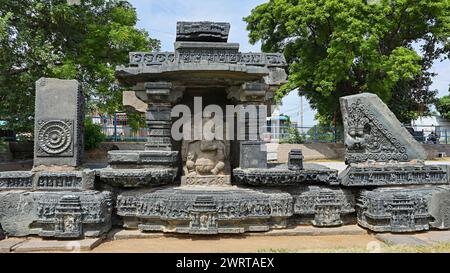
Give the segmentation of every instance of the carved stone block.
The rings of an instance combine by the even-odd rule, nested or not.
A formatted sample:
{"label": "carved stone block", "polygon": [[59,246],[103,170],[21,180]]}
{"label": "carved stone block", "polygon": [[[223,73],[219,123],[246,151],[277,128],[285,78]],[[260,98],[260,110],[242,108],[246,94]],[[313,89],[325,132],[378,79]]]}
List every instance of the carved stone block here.
{"label": "carved stone block", "polygon": [[350,223],[354,216],[352,215],[355,211],[355,199],[353,193],[349,190],[336,187],[318,186],[299,186],[301,187],[291,188],[288,191],[292,196],[294,200],[294,214],[299,216],[291,219],[292,222],[304,224],[311,224],[315,226],[337,226]]}
{"label": "carved stone block", "polygon": [[138,228],[144,231],[158,231],[197,234],[240,233],[247,231],[265,231],[275,227],[286,227],[286,219],[292,215],[292,198],[289,194],[277,191],[241,189],[237,188],[189,186],[191,187],[167,188],[125,191],[118,195],[117,204],[117,214],[123,217],[125,228]]}
{"label": "carved stone block", "polygon": [[38,235],[44,237],[69,238],[76,238],[86,236],[99,236],[107,232],[111,227],[112,200],[110,192],[86,191],[78,192],[68,191],[58,192],[38,191],[34,192],[26,191],[9,191],[7,192],[0,192],[0,223],[5,232],[11,236],[17,236]]}
{"label": "carved stone block", "polygon": [[84,149],[83,144],[83,107],[84,99],[78,82],[74,80],[64,80],[48,78],[41,78],[36,83],[35,132],[34,166],[45,165],[59,165],[78,166]]}
{"label": "carved stone block", "polygon": [[439,187],[423,187],[419,188],[416,187],[412,188],[378,188],[374,190],[362,190],[357,200],[356,208],[357,210],[357,218],[358,224],[375,232],[412,232],[424,230],[428,230],[430,222],[432,218],[429,212],[429,203],[433,193],[440,190]]}
{"label": "carved stone block", "polygon": [[339,179],[342,185],[347,186],[377,186],[400,185],[422,185],[429,184],[436,185],[449,184],[449,166],[445,165],[428,165],[416,163],[399,163],[397,164],[361,164],[348,166],[344,171],[339,174]]}
{"label": "carved stone block", "polygon": [[239,152],[238,150],[239,158],[239,166],[241,169],[250,168],[267,168],[267,152],[265,148],[265,144],[260,141],[241,141],[239,144]]}
{"label": "carved stone block", "polygon": [[225,42],[227,41],[230,28],[230,23],[201,21],[202,22],[177,22],[176,41],[186,41],[209,42]]}
{"label": "carved stone block", "polygon": [[211,186],[222,186],[231,185],[231,176],[229,175],[190,175],[186,176],[182,176],[181,179],[181,185],[192,185]]}
{"label": "carved stone block", "polygon": [[346,152],[345,158],[347,163],[356,163],[370,161],[384,162],[393,161],[409,161],[415,159],[426,160],[426,154],[423,148],[402,125],[395,116],[389,109],[375,94],[363,93],[363,94],[341,97],[340,101],[344,127],[344,137]]}
{"label": "carved stone block", "polygon": [[303,169],[303,161],[304,157],[301,150],[299,149],[293,149],[289,152],[288,159],[288,169],[291,170],[299,170]]}
{"label": "carved stone block", "polygon": [[101,181],[113,186],[122,187],[133,187],[158,186],[173,183],[175,178],[177,174],[177,168],[149,168],[127,169],[121,169],[105,168],[98,171]]}
{"label": "carved stone block", "polygon": [[233,183],[240,185],[265,186],[283,186],[309,184],[318,184],[337,185],[339,184],[338,177],[338,171],[315,164],[305,164],[305,168],[301,170],[289,170],[286,166],[267,168],[250,168],[244,169],[238,168],[233,170]]}
{"label": "carved stone block", "polygon": [[433,193],[430,202],[429,207],[429,211],[430,215],[434,218],[434,221],[429,223],[431,226],[438,229],[450,229],[450,186],[440,186],[439,188],[440,190]]}

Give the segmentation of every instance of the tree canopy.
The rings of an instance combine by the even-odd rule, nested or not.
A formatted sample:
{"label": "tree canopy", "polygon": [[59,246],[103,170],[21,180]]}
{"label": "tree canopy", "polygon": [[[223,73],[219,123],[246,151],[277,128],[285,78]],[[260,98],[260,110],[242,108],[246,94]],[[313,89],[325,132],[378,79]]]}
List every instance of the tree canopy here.
{"label": "tree canopy", "polygon": [[317,110],[319,120],[325,124],[341,118],[338,97],[365,92],[371,92],[376,94],[387,103],[401,121],[415,117],[418,112],[425,113],[436,98],[436,91],[430,89],[432,74],[428,71],[435,59],[448,57],[450,46],[450,1],[445,0],[271,0],[254,8],[249,16],[245,18],[251,44],[261,40],[263,51],[283,52],[289,64],[289,82],[278,91],[278,99],[297,87],[300,95],[306,96],[313,108]]}
{"label": "tree canopy", "polygon": [[0,120],[6,120],[9,128],[22,132],[32,131],[34,110],[34,82],[41,77],[55,77],[65,79],[75,79],[79,81],[88,100],[88,107],[99,109],[102,112],[113,112],[121,108],[121,93],[114,77],[115,65],[128,63],[128,51],[151,50],[158,50],[160,45],[159,40],[151,39],[146,31],[136,28],[137,17],[135,9],[126,1],[112,0],[81,0],[79,4],[72,4],[66,0],[1,0],[0,8]]}

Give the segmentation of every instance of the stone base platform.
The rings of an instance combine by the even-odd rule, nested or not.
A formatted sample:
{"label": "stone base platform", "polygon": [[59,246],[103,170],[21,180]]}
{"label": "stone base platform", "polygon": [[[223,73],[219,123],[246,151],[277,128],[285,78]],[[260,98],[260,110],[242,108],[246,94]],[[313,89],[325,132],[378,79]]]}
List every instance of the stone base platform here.
{"label": "stone base platform", "polygon": [[273,228],[283,228],[287,226],[287,218],[292,216],[292,198],[290,194],[275,190],[257,190],[236,187],[187,186],[183,187],[173,187],[124,191],[117,196],[117,214],[123,218],[125,228],[138,229],[142,231],[167,232],[195,234],[242,233],[249,231],[267,231]]}

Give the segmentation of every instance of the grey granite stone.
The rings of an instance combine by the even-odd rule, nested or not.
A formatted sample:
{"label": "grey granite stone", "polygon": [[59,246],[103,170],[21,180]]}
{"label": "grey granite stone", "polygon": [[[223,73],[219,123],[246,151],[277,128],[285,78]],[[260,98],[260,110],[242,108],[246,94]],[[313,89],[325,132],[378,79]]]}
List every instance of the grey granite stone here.
{"label": "grey granite stone", "polygon": [[292,196],[294,200],[293,208],[294,214],[301,217],[294,217],[289,221],[299,224],[311,224],[315,226],[337,226],[352,223],[353,214],[355,211],[355,199],[353,194],[350,190],[337,187],[308,185],[306,186],[293,187],[286,189]]}
{"label": "grey granite stone", "polygon": [[75,80],[64,80],[49,78],[41,78],[36,83],[35,131],[34,166],[45,165],[61,165],[76,166],[80,165],[80,161],[83,153],[83,106],[84,100],[79,83]]}
{"label": "grey granite stone", "polygon": [[450,187],[446,186],[447,187],[440,187],[442,190],[433,193],[429,206],[429,211],[431,215],[434,219],[434,221],[430,223],[431,226],[438,229],[450,229]]}
{"label": "grey granite stone", "polygon": [[288,169],[291,170],[302,170],[303,168],[303,161],[304,157],[301,150],[299,149],[293,149],[289,152],[288,159]]}
{"label": "grey granite stone", "polygon": [[241,141],[239,145],[239,166],[241,169],[252,168],[267,168],[267,152],[265,148],[264,143],[260,141]]}
{"label": "grey granite stone", "polygon": [[214,22],[202,21],[200,22],[177,22],[176,41],[188,41],[211,42],[225,42],[227,41],[230,28],[230,24],[222,22]]}
{"label": "grey granite stone", "polygon": [[442,185],[449,184],[449,165],[426,165],[423,163],[406,163],[386,164],[382,163],[380,164],[353,164],[340,173],[339,176],[340,183],[345,186],[378,186],[401,185],[423,185],[427,184],[434,185]]}
{"label": "grey granite stone", "polygon": [[339,184],[338,177],[338,171],[313,164],[306,164],[303,170],[290,170],[285,166],[266,168],[246,168],[248,169],[237,168],[233,170],[233,183],[240,185],[263,186],[272,186],[276,187],[283,186],[301,185],[310,184],[337,185]]}
{"label": "grey granite stone", "polygon": [[438,187],[422,187],[399,188],[401,187],[378,188],[373,190],[362,190],[357,200],[356,208],[357,210],[357,218],[358,224],[375,232],[391,232],[395,233],[420,231],[429,229],[432,218],[429,212],[429,204],[433,193],[443,190]]}
{"label": "grey granite stone", "polygon": [[414,159],[418,159],[422,160],[426,159],[426,154],[423,148],[402,125],[395,116],[383,102],[375,94],[365,93],[349,96],[340,98],[341,110],[343,116],[344,132],[344,136],[346,151],[345,159],[347,163],[352,163],[365,162],[369,160],[387,162],[391,160],[400,161],[409,161]]}
{"label": "grey granite stone", "polygon": [[156,231],[198,234],[239,233],[247,231],[266,231],[274,227],[281,227],[286,226],[286,219],[292,215],[292,198],[289,194],[273,190],[255,190],[230,187],[218,187],[188,186],[190,187],[168,188],[124,191],[117,197],[117,214],[124,218],[124,228],[132,228],[144,231]]}
{"label": "grey granite stone", "polygon": [[177,174],[177,168],[149,168],[127,169],[122,169],[104,168],[99,171],[99,176],[102,181],[110,185],[120,187],[145,187],[158,186],[173,183],[175,178]]}
{"label": "grey granite stone", "polygon": [[175,166],[178,161],[178,151],[154,150],[139,151],[131,150],[117,150],[113,151],[108,151],[108,159],[109,165],[113,168],[121,168],[121,169],[130,167],[133,168],[142,167],[140,168],[153,167],[160,167]]}
{"label": "grey granite stone", "polygon": [[18,190],[22,189],[43,190],[45,191],[54,190],[64,191],[71,190],[77,191],[94,189],[95,176],[95,172],[88,169],[77,171],[40,171],[36,172],[30,171],[4,172],[0,172],[0,190]]}
{"label": "grey granite stone", "polygon": [[108,231],[111,227],[111,221],[112,201],[110,192],[87,191],[77,192],[70,191],[60,192],[38,191],[34,192],[28,191],[8,191],[4,192],[0,192],[0,223],[5,232],[11,236],[18,236],[37,235],[45,237],[70,238],[76,238],[84,236],[98,236]]}

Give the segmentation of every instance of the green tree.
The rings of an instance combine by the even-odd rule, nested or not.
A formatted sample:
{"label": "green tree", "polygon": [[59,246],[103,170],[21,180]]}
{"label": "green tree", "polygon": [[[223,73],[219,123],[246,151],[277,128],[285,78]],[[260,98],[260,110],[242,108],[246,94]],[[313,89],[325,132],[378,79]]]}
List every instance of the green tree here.
{"label": "green tree", "polygon": [[[261,40],[263,51],[283,52],[289,65],[289,81],[278,92],[277,97],[280,98],[293,89],[298,88],[299,94],[307,97],[312,107],[316,109],[321,120],[329,124],[333,121],[339,122],[341,117],[338,97],[365,92],[375,93],[392,107],[394,112],[402,119],[409,119],[417,109],[427,113],[429,104],[433,102],[436,92],[428,89],[432,74],[426,73],[433,61],[439,58],[446,58],[450,47],[448,38],[450,31],[450,1],[446,0],[314,0],[271,0],[258,6],[245,18],[251,44]],[[420,47],[421,55],[414,50],[413,45]],[[406,108],[406,116],[402,113]]]}
{"label": "green tree", "polygon": [[128,63],[128,51],[151,50],[158,50],[160,45],[159,41],[150,38],[147,32],[136,28],[137,17],[135,9],[126,1],[112,0],[81,0],[79,4],[72,5],[66,0],[1,0],[0,8],[0,119],[7,120],[9,128],[22,132],[32,131],[34,110],[34,82],[41,77],[55,77],[65,79],[77,79],[81,84],[86,96],[89,110],[97,109],[104,114],[122,110],[120,89],[115,80],[114,71],[116,65]]}
{"label": "green tree", "polygon": [[450,94],[439,99],[436,104],[436,107],[442,117],[446,119],[450,119]]}

